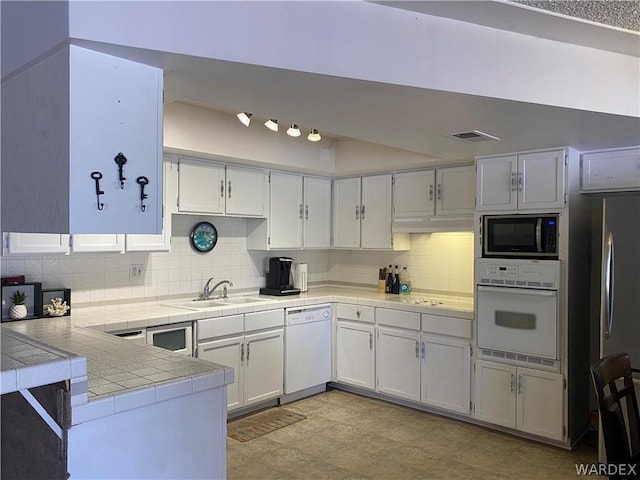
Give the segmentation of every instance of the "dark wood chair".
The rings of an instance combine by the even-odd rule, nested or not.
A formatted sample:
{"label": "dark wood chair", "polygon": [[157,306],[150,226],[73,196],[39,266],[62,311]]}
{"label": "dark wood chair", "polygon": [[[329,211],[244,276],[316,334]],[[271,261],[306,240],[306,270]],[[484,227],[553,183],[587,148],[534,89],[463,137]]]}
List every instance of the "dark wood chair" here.
{"label": "dark wood chair", "polygon": [[626,353],[615,353],[604,358],[592,365],[591,372],[593,381],[597,395],[609,475],[610,479],[640,478],[640,420],[636,395],[632,379],[630,356]]}

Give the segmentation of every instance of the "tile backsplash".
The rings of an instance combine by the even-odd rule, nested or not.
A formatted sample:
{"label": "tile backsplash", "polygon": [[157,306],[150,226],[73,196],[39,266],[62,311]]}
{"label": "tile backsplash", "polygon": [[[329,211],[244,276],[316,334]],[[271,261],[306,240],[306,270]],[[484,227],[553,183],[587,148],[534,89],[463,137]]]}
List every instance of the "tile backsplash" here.
{"label": "tile backsplash", "polygon": [[[254,293],[264,285],[267,259],[275,255],[291,256],[296,263],[308,263],[309,284],[344,283],[375,287],[379,268],[389,264],[409,267],[413,289],[468,294],[473,293],[473,233],[459,233],[412,234],[410,252],[319,251],[284,251],[270,252],[246,251],[246,220],[241,218],[173,215],[172,219],[172,239],[171,252],[113,254],[109,253],[76,253],[69,255],[39,255],[1,257],[1,276],[25,274],[28,281],[42,282],[44,288],[72,288],[72,305],[79,306],[97,302],[121,302],[137,300],[158,300],[178,296],[197,296],[208,278],[213,276],[216,280],[229,279],[235,284],[230,293],[241,291]],[[189,234],[193,225],[202,220],[210,221],[217,227],[219,238],[216,247],[206,255],[194,251],[189,242]],[[130,264],[144,265],[141,278],[129,279]]]}

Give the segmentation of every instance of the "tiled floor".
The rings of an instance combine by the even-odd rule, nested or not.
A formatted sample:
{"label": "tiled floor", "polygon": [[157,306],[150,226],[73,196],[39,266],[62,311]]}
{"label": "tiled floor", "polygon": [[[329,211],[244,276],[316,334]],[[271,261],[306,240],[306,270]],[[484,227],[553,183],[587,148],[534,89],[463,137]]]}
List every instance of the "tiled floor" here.
{"label": "tiled floor", "polygon": [[517,438],[473,425],[337,390],[288,404],[284,408],[304,414],[307,419],[244,443],[228,438],[228,480],[245,479],[364,479],[529,480],[555,480],[580,478],[576,473],[576,463],[597,463],[597,449],[583,445],[573,452]]}

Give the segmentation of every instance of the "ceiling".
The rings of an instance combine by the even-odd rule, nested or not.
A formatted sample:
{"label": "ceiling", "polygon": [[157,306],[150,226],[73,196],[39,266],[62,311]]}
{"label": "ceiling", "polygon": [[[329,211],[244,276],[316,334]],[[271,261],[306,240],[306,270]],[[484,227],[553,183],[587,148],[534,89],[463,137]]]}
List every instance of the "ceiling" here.
{"label": "ceiling", "polygon": [[[165,101],[184,101],[231,114],[246,111],[254,113],[254,123],[271,117],[279,119],[281,126],[295,121],[304,129],[318,128],[324,137],[351,138],[415,152],[450,162],[470,159],[477,155],[503,153],[568,145],[582,151],[640,144],[640,119],[636,118],[485,97],[371,82],[221,61],[182,56],[168,56],[162,60],[165,71]],[[630,54],[637,56],[640,49],[640,37],[632,32],[609,28],[532,8],[505,2],[394,1],[377,3],[427,14],[448,17],[498,28]],[[452,133],[475,129],[501,137],[500,141],[470,143],[449,137]],[[621,2],[632,6],[637,2]]]}

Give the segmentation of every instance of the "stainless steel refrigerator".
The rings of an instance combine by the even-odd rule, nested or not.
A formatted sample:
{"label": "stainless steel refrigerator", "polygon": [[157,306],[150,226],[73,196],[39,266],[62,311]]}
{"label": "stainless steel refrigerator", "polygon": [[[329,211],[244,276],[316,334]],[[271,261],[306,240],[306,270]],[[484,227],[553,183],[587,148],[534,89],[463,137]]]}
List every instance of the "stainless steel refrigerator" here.
{"label": "stainless steel refrigerator", "polygon": [[601,270],[600,321],[601,340],[600,345],[601,357],[617,352],[626,352],[630,354],[635,377],[640,378],[640,194],[631,196],[610,196],[603,199],[602,261]]}

